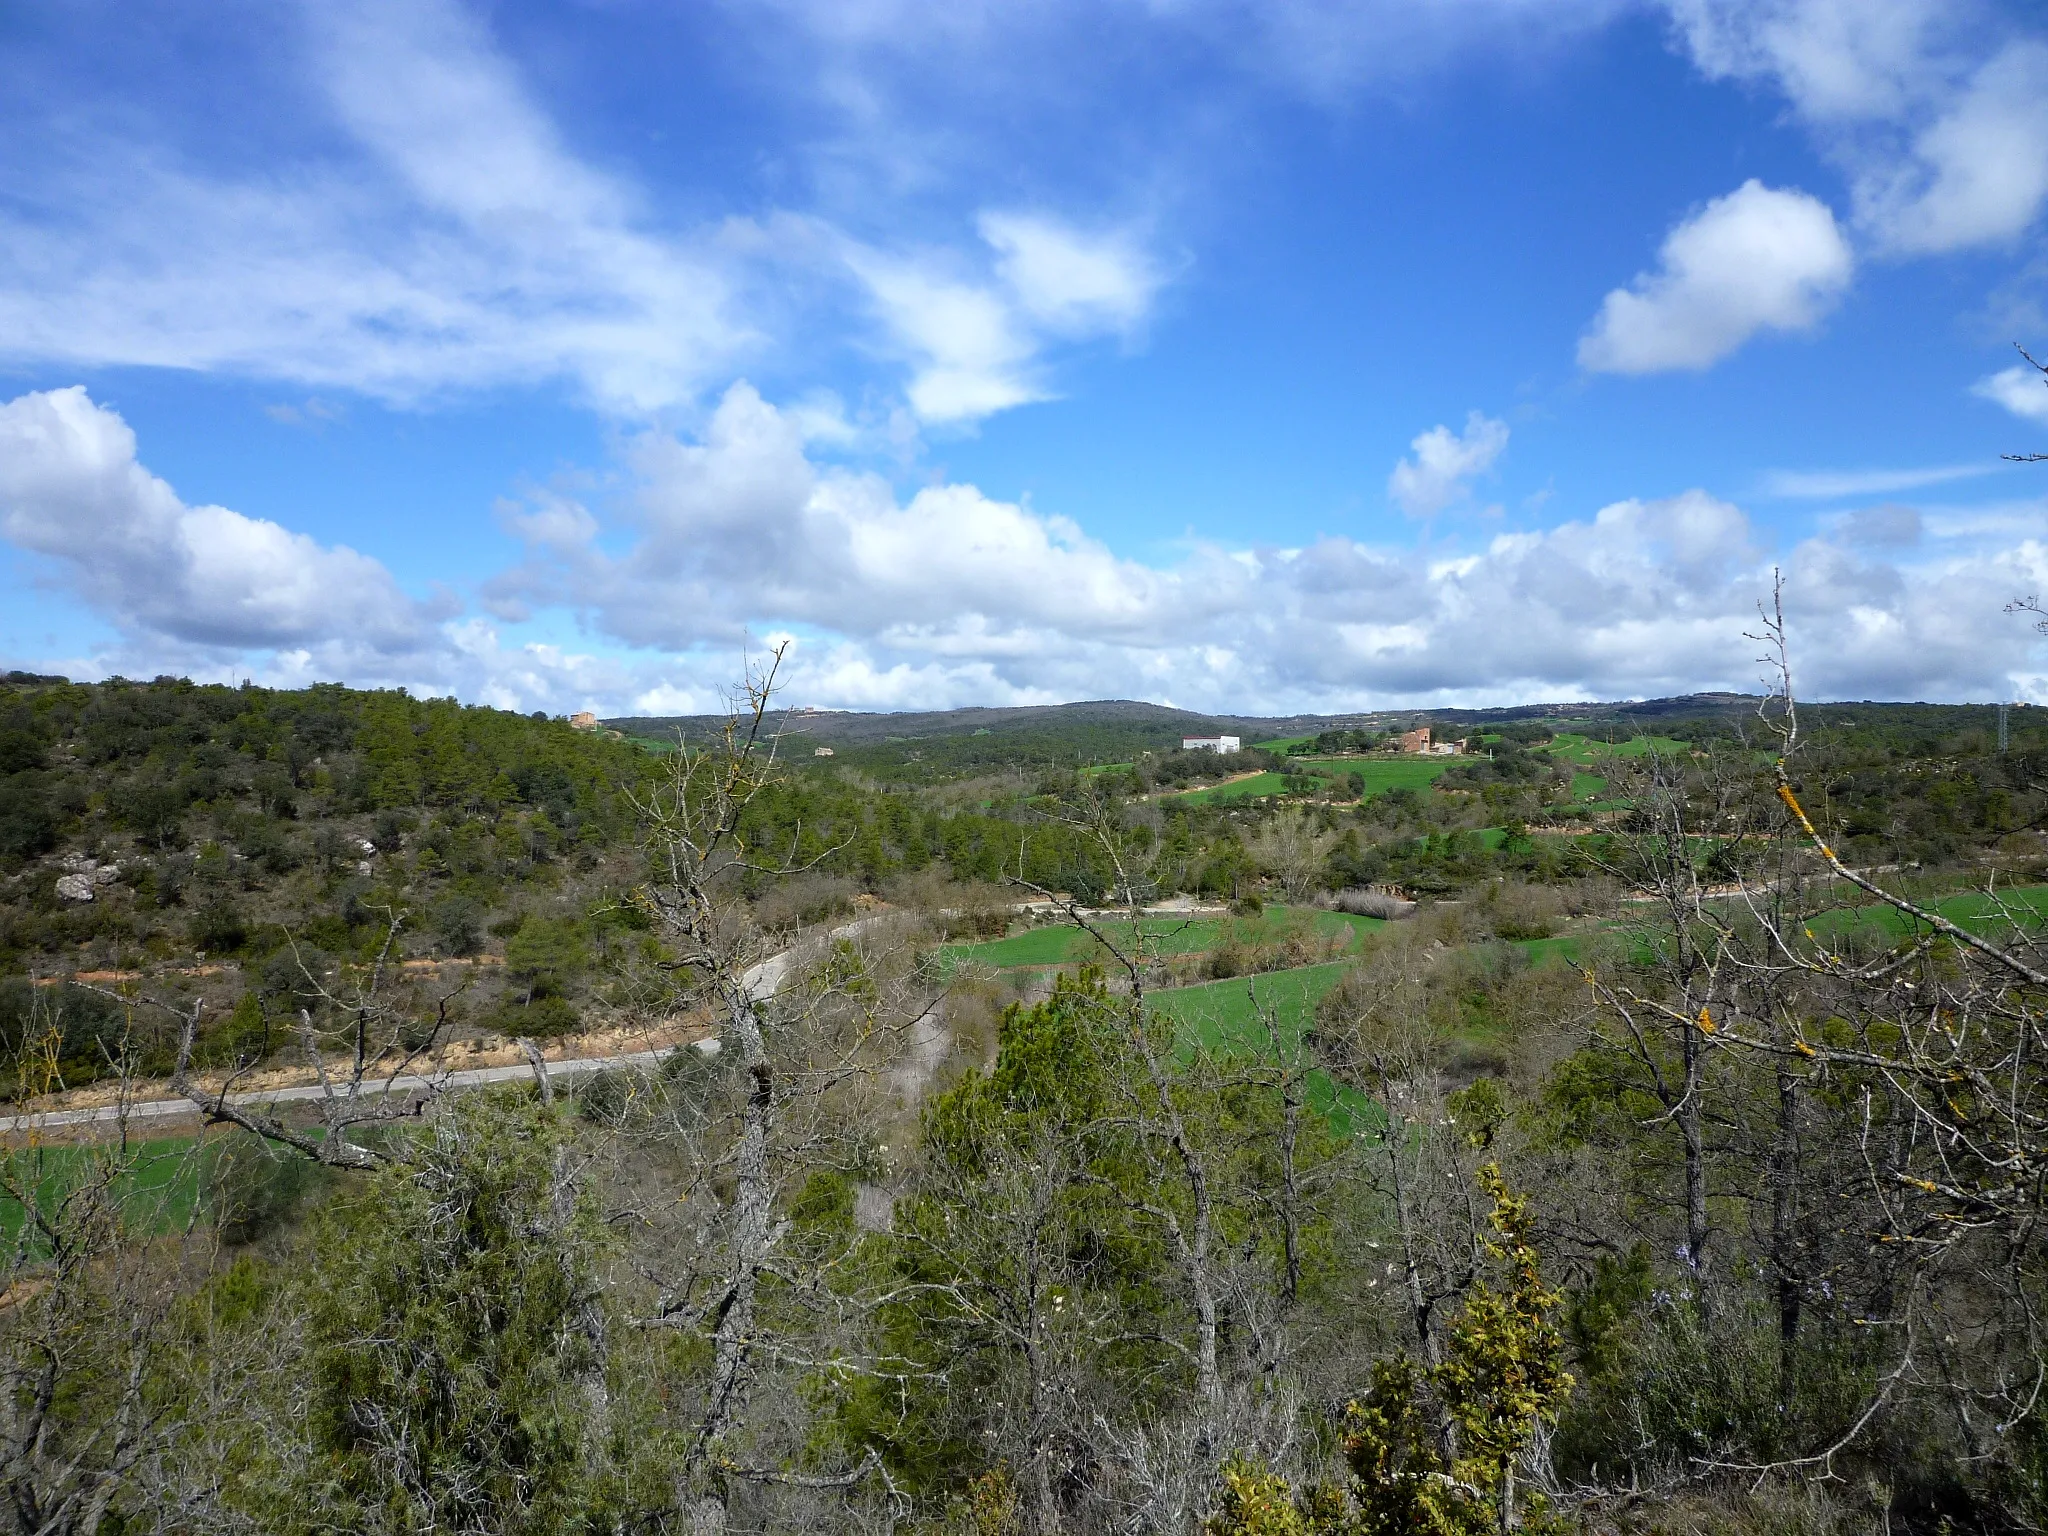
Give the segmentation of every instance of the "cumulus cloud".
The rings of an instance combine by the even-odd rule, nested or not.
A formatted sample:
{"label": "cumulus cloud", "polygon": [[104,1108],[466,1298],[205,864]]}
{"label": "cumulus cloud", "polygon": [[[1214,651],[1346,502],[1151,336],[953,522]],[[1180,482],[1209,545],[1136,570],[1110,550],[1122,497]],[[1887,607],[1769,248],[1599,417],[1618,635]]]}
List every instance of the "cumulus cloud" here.
{"label": "cumulus cloud", "polygon": [[[249,678],[282,688],[342,680],[362,685],[401,686],[508,708],[576,708],[596,700],[621,700],[644,686],[644,666],[536,640],[509,638],[486,620],[459,617],[451,600],[424,602],[409,597],[379,560],[216,505],[190,505],[140,461],[135,435],[120,415],[75,387],[30,393],[0,405],[0,539],[24,553],[114,627],[115,640],[89,656],[44,659],[72,676],[179,673],[214,682]],[[571,510],[557,506],[530,509],[518,531],[542,548],[567,547],[595,529],[577,527]]]}
{"label": "cumulus cloud", "polygon": [[2048,378],[2036,367],[2015,365],[1984,378],[1973,386],[1972,393],[1997,404],[2022,419],[2048,424]]}
{"label": "cumulus cloud", "polygon": [[[595,509],[559,491],[500,509],[527,556],[491,586],[496,618],[462,616],[410,599],[374,559],[220,507],[191,506],[141,464],[128,426],[77,388],[29,394],[0,407],[0,535],[49,566],[120,629],[122,640],[82,670],[163,671],[295,685],[334,678],[405,685],[507,707],[681,713],[711,709],[748,649],[777,634],[795,637],[790,696],[801,703],[879,708],[1136,696],[1245,712],[1665,694],[1756,682],[1748,626],[1775,555],[1741,508],[1704,492],[1616,503],[1552,527],[1428,550],[1327,537],[1299,550],[1195,542],[1165,565],[1127,558],[1071,521],[955,483],[927,485],[906,497],[875,475],[812,460],[801,423],[743,384],[730,388],[699,438],[652,430],[624,443],[624,502]],[[1856,513],[1784,553],[1806,685],[1821,696],[1980,697],[2035,677],[2033,633],[2001,613],[2010,591],[2048,586],[2048,549],[2034,536],[2042,508],[2029,502],[1987,519],[1928,515],[1896,505]],[[560,605],[582,616],[587,638],[576,646],[514,627],[534,610]],[[1486,440],[1483,416],[1453,443]]]}
{"label": "cumulus cloud", "polygon": [[1854,269],[1851,252],[1827,206],[1804,192],[1768,188],[1753,178],[1677,225],[1663,242],[1657,271],[1639,275],[1630,288],[1611,291],[1577,351],[1581,365],[1595,371],[1637,374],[1710,367],[1763,330],[1799,331],[1813,327],[1847,287]]}
{"label": "cumulus cloud", "polygon": [[366,649],[389,653],[416,650],[431,633],[431,612],[405,594],[380,563],[344,546],[326,546],[268,520],[251,518],[219,506],[191,506],[137,461],[135,436],[122,418],[77,387],[25,394],[0,407],[0,534],[17,547],[54,561],[67,585],[122,626],[201,646],[282,649],[345,636]]}
{"label": "cumulus cloud", "polygon": [[1486,417],[1476,410],[1469,413],[1464,434],[1456,434],[1441,424],[1411,440],[1412,456],[1399,461],[1389,477],[1388,494],[1410,517],[1430,517],[1465,497],[1471,480],[1489,470],[1508,444],[1509,429],[1504,422]]}
{"label": "cumulus cloud", "polygon": [[[1544,698],[1644,696],[1756,684],[1749,627],[1773,559],[1766,540],[1739,507],[1703,492],[1620,502],[1546,530],[1506,533],[1450,554],[1331,538],[1294,550],[1195,543],[1170,565],[1130,560],[1070,521],[957,484],[926,486],[905,499],[878,477],[811,462],[796,423],[744,384],[729,391],[700,440],[653,432],[630,447],[631,501],[573,548],[553,535],[584,523],[547,512],[527,561],[499,581],[498,602],[572,604],[593,631],[668,660],[663,686],[699,688],[729,672],[749,637],[793,633],[792,696],[803,702],[873,708],[1135,696],[1245,712],[1360,708],[1400,701],[1495,702]],[[2048,553],[2037,542],[1920,530],[1915,512],[1844,521],[1783,555],[1803,631],[1802,676],[1828,695],[1955,697],[1982,693],[2028,660],[2033,636],[2001,614],[2008,587],[2048,577]]]}
{"label": "cumulus cloud", "polygon": [[2048,197],[2048,43],[2003,25],[1990,7],[1950,0],[1665,0],[1689,55],[1708,77],[1769,83],[1779,89],[1853,183],[1857,221],[1878,244],[1903,253],[1938,252],[2009,241],[2030,228]]}

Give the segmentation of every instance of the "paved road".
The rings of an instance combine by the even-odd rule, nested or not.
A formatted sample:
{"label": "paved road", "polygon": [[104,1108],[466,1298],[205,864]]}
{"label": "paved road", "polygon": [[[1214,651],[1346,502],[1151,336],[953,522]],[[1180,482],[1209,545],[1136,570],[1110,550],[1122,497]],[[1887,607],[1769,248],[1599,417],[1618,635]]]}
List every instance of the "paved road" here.
{"label": "paved road", "polygon": [[[197,1116],[202,1111],[188,1099],[178,1098],[52,1111],[0,1118],[0,1134],[38,1129],[116,1122],[125,1115],[130,1122]],[[366,1080],[362,1090],[367,1095],[438,1092],[532,1078],[536,1073],[530,1063]],[[562,1060],[546,1064],[550,1080],[619,1067],[651,1067],[680,1046],[607,1057]],[[260,1106],[321,1099],[328,1090],[316,1084],[229,1095],[229,1103],[239,1106]]]}
{"label": "paved road", "polygon": [[[187,1098],[172,1098],[0,1117],[0,1134],[101,1123],[148,1121],[197,1116],[203,1112]],[[365,1081],[366,1094],[440,1092],[529,1078],[535,1074],[530,1063]],[[749,969],[742,980],[750,997],[764,1001],[778,992],[799,955],[823,942],[854,937],[896,913],[882,911],[832,929],[823,938],[770,957]],[[679,1046],[663,1050],[547,1063],[549,1077],[574,1076],[609,1068],[653,1065]],[[318,1100],[329,1090],[316,1084],[229,1095],[229,1103],[239,1106],[280,1104]],[[924,1061],[945,1037],[937,1016],[918,1022],[925,1032],[914,1036],[912,1044],[918,1073],[911,1082],[912,1096],[937,1063]],[[1169,904],[1152,911],[1177,913],[1190,910]]]}

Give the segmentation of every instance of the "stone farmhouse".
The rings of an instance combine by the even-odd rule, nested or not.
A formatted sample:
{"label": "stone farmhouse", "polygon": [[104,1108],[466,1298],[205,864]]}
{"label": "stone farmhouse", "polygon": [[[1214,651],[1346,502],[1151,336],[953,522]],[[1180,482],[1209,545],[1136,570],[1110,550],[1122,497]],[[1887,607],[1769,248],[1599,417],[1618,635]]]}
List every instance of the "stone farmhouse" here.
{"label": "stone farmhouse", "polygon": [[1462,741],[1434,742],[1431,727],[1424,726],[1402,733],[1398,739],[1398,750],[1405,754],[1440,755],[1459,755],[1462,751]]}

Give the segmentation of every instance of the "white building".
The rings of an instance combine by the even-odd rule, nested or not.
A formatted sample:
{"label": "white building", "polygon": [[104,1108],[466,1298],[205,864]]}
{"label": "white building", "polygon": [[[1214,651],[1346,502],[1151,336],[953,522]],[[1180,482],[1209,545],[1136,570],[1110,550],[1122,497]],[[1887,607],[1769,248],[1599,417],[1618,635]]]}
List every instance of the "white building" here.
{"label": "white building", "polygon": [[1209,751],[1221,754],[1232,754],[1240,751],[1240,737],[1223,735],[1204,737],[1183,737],[1180,748],[1185,751]]}

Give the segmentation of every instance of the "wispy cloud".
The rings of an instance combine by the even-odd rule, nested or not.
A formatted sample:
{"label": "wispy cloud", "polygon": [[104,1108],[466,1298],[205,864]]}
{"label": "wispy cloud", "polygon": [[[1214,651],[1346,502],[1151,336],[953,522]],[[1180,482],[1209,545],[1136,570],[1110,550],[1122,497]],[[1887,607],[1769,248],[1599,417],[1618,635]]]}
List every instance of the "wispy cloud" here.
{"label": "wispy cloud", "polygon": [[[1081,223],[1046,209],[962,214],[952,244],[929,241],[908,255],[850,240],[817,214],[753,207],[743,216],[700,204],[678,221],[626,170],[599,167],[577,153],[477,15],[452,0],[366,0],[297,11],[274,57],[299,80],[321,148],[247,170],[179,155],[170,134],[52,126],[42,155],[11,157],[0,173],[0,359],[92,367],[138,365],[237,374],[418,406],[460,391],[563,383],[604,413],[642,419],[695,402],[751,362],[868,334],[878,311],[908,399],[928,421],[971,420],[1053,392],[1046,352],[1057,343],[1132,334],[1166,275],[1128,228]],[[282,422],[317,420],[313,403],[273,410]]]}
{"label": "wispy cloud", "polygon": [[1978,381],[1972,388],[1972,393],[1997,404],[2021,419],[2048,424],[2048,376],[2034,366],[2015,365]]}
{"label": "wispy cloud", "polygon": [[1995,472],[2002,466],[1996,463],[1968,463],[1918,468],[1802,471],[1776,470],[1764,476],[1761,488],[1764,495],[1776,498],[1824,500],[1889,494],[1981,476]]}

